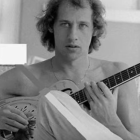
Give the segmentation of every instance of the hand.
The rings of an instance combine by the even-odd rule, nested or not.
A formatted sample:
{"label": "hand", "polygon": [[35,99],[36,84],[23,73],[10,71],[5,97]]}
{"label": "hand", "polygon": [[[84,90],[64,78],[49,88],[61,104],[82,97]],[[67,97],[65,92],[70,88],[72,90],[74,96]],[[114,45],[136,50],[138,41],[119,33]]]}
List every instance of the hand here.
{"label": "hand", "polygon": [[119,123],[120,121],[116,113],[117,107],[118,89],[118,88],[115,89],[113,93],[113,95],[109,88],[102,82],[99,82],[97,85],[95,82],[91,82],[91,85],[90,85],[87,83],[85,83],[85,85],[86,95],[90,105],[91,109],[92,117],[94,118],[101,123],[107,127],[109,126],[116,125],[116,123]]}
{"label": "hand", "polygon": [[25,114],[21,111],[13,107],[13,106],[12,106],[9,105],[5,106],[1,108],[0,109],[0,129],[2,130],[6,130],[14,132],[16,132],[20,129],[24,129],[26,128],[28,124],[28,120]]}

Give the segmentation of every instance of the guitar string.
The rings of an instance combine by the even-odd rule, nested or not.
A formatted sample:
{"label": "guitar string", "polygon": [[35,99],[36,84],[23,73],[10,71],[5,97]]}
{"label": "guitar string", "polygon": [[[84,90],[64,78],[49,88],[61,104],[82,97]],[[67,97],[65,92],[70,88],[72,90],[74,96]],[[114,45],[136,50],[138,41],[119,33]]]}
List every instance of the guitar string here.
{"label": "guitar string", "polygon": [[[50,60],[53,74],[57,81],[61,81],[60,80],[57,76],[54,70],[53,62],[53,58],[50,59],[52,60]],[[82,81],[83,82],[87,75],[87,73],[90,67],[90,59],[89,62],[87,63],[89,63],[87,68],[84,74],[83,79],[82,77],[79,83],[78,81],[79,85]],[[74,82],[75,83],[73,80],[69,79],[67,79]]]}

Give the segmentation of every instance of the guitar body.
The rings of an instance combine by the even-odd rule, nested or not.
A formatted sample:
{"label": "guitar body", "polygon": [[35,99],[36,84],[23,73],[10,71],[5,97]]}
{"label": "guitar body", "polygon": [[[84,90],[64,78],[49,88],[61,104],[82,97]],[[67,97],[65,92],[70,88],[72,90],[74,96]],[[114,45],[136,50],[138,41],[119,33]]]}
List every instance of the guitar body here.
{"label": "guitar body", "polygon": [[[30,127],[31,130],[32,128],[32,132],[29,137],[28,140],[32,140],[34,139],[33,136],[33,132],[35,131],[36,127],[36,123],[37,109],[38,101],[41,96],[43,95],[41,93],[40,95],[33,97],[20,97],[10,98],[3,100],[0,101],[0,108],[6,105],[10,105],[24,112],[32,123],[29,127]],[[48,91],[51,90],[57,90],[62,91],[68,94],[69,95],[70,95],[78,91],[79,89],[72,81],[66,80],[61,80],[63,81],[59,81],[53,85],[52,86]],[[10,132],[7,132],[4,134],[7,139],[2,139],[5,140],[12,140],[14,139],[14,135]],[[46,94],[48,93],[43,93]],[[28,115],[29,113],[29,117]]]}
{"label": "guitar body", "polygon": [[79,91],[79,89],[75,83],[69,80],[62,80],[57,82],[51,86],[50,90],[56,90],[64,92],[68,94],[69,95],[73,95],[71,94],[75,93]]}

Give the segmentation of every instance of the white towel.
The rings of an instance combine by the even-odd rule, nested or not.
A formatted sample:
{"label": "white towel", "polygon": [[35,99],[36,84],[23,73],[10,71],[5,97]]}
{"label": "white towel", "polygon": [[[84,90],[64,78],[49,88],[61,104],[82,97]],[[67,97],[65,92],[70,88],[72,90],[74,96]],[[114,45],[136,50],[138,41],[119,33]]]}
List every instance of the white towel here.
{"label": "white towel", "polygon": [[49,93],[44,96],[41,97],[39,101],[38,107],[37,122],[37,128],[35,131],[34,136],[35,140],[122,140],[122,139],[110,131],[110,130],[83,111],[80,107],[75,100],[73,100],[70,96],[65,93],[58,91],[50,91]]}

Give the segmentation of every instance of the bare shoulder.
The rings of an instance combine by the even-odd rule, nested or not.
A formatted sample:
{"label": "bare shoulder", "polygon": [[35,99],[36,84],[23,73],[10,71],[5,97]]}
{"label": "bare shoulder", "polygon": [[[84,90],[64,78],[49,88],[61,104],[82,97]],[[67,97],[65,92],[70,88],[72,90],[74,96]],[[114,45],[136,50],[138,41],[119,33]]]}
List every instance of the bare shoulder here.
{"label": "bare shoulder", "polygon": [[[11,97],[22,96],[35,96],[39,94],[39,90],[29,78],[23,73],[22,72],[18,67],[16,67],[6,72],[1,75],[0,76],[0,100],[3,99]],[[45,62],[41,62],[39,63],[27,66],[25,66],[35,77],[39,79],[40,76],[43,70],[43,67],[48,66],[43,64]]]}
{"label": "bare shoulder", "polygon": [[20,90],[21,86],[21,83],[23,75],[22,74],[17,68],[14,68],[6,72],[1,75],[0,76],[0,99],[6,98],[10,97],[10,93],[11,95],[14,94],[15,94],[15,96],[17,95],[18,97],[18,93],[20,94],[19,88]]}
{"label": "bare shoulder", "polygon": [[45,71],[48,72],[50,71],[50,59],[37,63],[33,64],[26,67],[35,77],[39,79],[40,77]]}
{"label": "bare shoulder", "polygon": [[109,73],[113,73],[114,74],[123,70],[129,67],[128,66],[128,65],[122,62],[118,62],[106,61],[102,61],[102,65],[104,69],[106,69]]}
{"label": "bare shoulder", "polygon": [[128,68],[128,65],[126,63],[122,62],[116,62],[104,60],[99,59],[91,58],[92,61],[91,61],[95,66],[95,68],[101,68],[103,73],[104,73],[105,77],[103,78],[106,78],[119,72]]}

